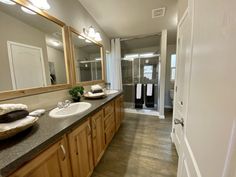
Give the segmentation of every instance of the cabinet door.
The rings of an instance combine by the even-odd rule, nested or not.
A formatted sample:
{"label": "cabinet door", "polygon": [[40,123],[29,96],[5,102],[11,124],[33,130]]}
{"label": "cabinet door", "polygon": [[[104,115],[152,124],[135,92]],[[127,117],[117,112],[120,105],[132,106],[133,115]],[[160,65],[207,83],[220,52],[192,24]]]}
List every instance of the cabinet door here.
{"label": "cabinet door", "polygon": [[103,110],[100,111],[94,115],[93,115],[91,119],[92,123],[92,128],[93,144],[93,148],[94,164],[97,165],[97,164],[101,158],[104,152],[105,146],[104,128],[103,117]]}
{"label": "cabinet door", "polygon": [[72,132],[68,135],[69,141],[71,159],[72,167],[73,177],[88,177],[92,174],[93,168],[93,161],[92,144],[91,129],[89,120],[85,122]]}
{"label": "cabinet door", "polygon": [[121,116],[120,114],[121,119],[121,123],[124,119],[124,96],[122,96],[124,95],[120,96],[120,110]]}
{"label": "cabinet door", "polygon": [[120,126],[121,120],[121,112],[120,101],[120,97],[118,97],[117,99],[116,97],[115,104],[115,126],[116,124],[115,128],[116,126],[116,130],[117,132]]}
{"label": "cabinet door", "polygon": [[63,139],[59,141],[46,150],[37,157],[25,165],[10,176],[11,177],[71,177],[71,175],[69,159],[67,148],[66,140],[64,137]]}

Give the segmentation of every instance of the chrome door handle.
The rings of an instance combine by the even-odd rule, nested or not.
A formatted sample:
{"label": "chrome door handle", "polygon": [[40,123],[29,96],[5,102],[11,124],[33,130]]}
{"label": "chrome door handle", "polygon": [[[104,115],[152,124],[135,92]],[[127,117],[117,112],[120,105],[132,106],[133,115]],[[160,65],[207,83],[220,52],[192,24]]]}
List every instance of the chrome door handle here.
{"label": "chrome door handle", "polygon": [[184,126],[184,119],[182,117],[180,121],[179,119],[174,119],[175,126],[176,125],[180,124],[183,128]]}

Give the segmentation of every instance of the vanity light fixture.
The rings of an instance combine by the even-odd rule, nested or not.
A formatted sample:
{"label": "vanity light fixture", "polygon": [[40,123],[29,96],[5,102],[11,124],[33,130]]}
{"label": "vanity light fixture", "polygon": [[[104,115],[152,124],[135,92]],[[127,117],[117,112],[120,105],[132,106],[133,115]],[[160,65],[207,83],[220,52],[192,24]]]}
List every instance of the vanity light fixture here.
{"label": "vanity light fixture", "polygon": [[50,8],[50,6],[47,0],[29,0],[34,6],[42,10],[49,10]]}
{"label": "vanity light fixture", "polygon": [[16,3],[10,0],[0,0],[0,2],[8,5],[15,5]]}
{"label": "vanity light fixture", "polygon": [[96,32],[95,34],[95,38],[93,38],[97,41],[102,41],[100,34],[101,33]]}
{"label": "vanity light fixture", "polygon": [[94,38],[96,34],[95,30],[91,25],[88,30],[88,36],[92,38]]}
{"label": "vanity light fixture", "polygon": [[103,59],[99,58],[95,58],[96,61],[101,61]]}
{"label": "vanity light fixture", "polygon": [[31,15],[35,15],[36,13],[32,11],[25,7],[21,6],[21,10],[26,13]]}
{"label": "vanity light fixture", "polygon": [[96,41],[102,41],[102,39],[100,33],[95,30],[95,27],[94,29],[91,25],[87,30],[84,28],[83,29],[83,33],[86,37],[87,36],[92,39]]}

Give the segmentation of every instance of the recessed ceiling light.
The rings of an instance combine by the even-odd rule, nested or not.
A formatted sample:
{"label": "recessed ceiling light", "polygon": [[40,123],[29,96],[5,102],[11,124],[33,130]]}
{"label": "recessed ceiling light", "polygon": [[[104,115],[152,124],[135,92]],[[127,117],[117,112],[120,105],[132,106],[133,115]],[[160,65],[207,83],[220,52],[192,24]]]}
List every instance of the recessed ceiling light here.
{"label": "recessed ceiling light", "polygon": [[33,15],[37,14],[36,13],[29,9],[22,6],[21,9],[23,11],[26,13]]}
{"label": "recessed ceiling light", "polygon": [[48,2],[46,1],[48,0],[30,0],[31,3],[36,7],[43,10],[49,10],[50,8],[50,6]]}
{"label": "recessed ceiling light", "polygon": [[0,0],[0,2],[1,2],[8,5],[15,5],[16,3],[10,0]]}
{"label": "recessed ceiling light", "polygon": [[126,60],[128,58],[138,58],[139,56],[139,54],[129,54],[125,55]]}
{"label": "recessed ceiling light", "polygon": [[155,54],[151,53],[143,53],[145,54],[140,54],[140,57],[151,57]]}

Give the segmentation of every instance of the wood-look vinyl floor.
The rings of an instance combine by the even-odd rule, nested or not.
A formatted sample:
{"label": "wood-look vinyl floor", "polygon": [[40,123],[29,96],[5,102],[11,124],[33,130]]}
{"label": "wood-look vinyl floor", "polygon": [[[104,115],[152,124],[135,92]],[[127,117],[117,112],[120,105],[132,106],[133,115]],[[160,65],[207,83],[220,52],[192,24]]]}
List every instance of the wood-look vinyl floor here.
{"label": "wood-look vinyl floor", "polygon": [[172,124],[171,113],[167,113],[165,120],[161,120],[155,117],[151,116],[131,114],[126,114],[125,119],[119,130],[115,136],[97,167],[94,170],[92,177],[176,177],[177,169],[177,163],[178,159],[176,151],[174,146],[171,142],[170,136],[171,128]]}

